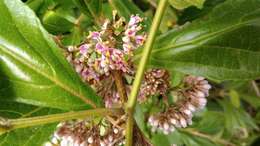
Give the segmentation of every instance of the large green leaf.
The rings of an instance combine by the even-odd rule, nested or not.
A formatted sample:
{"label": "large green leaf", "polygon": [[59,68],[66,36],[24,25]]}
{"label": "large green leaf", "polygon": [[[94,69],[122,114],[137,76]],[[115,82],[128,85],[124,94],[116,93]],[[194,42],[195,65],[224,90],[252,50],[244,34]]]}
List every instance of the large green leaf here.
{"label": "large green leaf", "polygon": [[205,1],[206,0],[169,0],[169,3],[174,7],[177,9],[183,9],[191,6],[195,6],[199,8],[202,8]]}
{"label": "large green leaf", "polygon": [[[57,124],[53,123],[55,124],[49,124],[38,126],[31,127],[29,128],[17,129],[4,134],[0,135],[0,146],[42,146],[49,138],[52,134],[55,129]],[[58,111],[56,110],[50,109],[33,106],[19,103],[7,101],[1,101],[0,114],[0,116],[10,118],[14,118],[29,117],[43,115],[55,113]]]}
{"label": "large green leaf", "polygon": [[214,80],[235,80],[250,79],[259,77],[260,73],[260,24],[260,0],[228,0],[215,8],[210,15],[199,21],[195,21],[194,23],[186,25],[181,28],[173,30],[159,37],[152,53],[151,62],[150,62],[152,66],[161,67],[165,67],[171,70],[176,70],[185,73],[205,76]]}
{"label": "large green leaf", "polygon": [[1,0],[0,3],[0,65],[1,69],[0,74],[0,99],[12,100],[42,106],[71,110],[95,107],[100,105],[100,99],[89,86],[86,85],[82,82],[77,74],[66,60],[61,50],[57,47],[49,34],[44,30],[39,21],[33,12],[29,7],[24,4],[19,0]]}
{"label": "large green leaf", "polygon": [[73,22],[70,21],[63,16],[59,14],[54,11],[48,11],[48,13],[47,11],[43,17],[42,21],[45,28],[46,29],[51,33],[56,34],[68,32],[70,32],[74,25]]}
{"label": "large green leaf", "polygon": [[222,3],[226,1],[224,0],[213,0],[215,1],[210,0],[206,0],[202,9],[200,9],[196,7],[190,7],[181,12],[179,17],[178,20],[178,24],[184,24],[185,22],[192,21],[196,19],[201,18],[205,16],[210,12],[211,12],[213,8],[217,6],[217,5]]}

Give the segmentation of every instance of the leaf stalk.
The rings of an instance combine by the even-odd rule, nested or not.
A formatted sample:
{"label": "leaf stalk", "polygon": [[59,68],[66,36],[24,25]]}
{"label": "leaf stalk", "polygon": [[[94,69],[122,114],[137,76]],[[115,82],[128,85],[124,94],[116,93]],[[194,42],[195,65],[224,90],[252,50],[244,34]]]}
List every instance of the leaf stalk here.
{"label": "leaf stalk", "polygon": [[104,108],[99,108],[95,109],[80,111],[71,112],[56,114],[41,116],[32,117],[28,118],[13,119],[9,119],[7,125],[8,123],[8,126],[2,125],[0,125],[0,135],[2,134],[16,129],[29,127],[52,123],[70,120],[75,119],[79,119],[88,117],[101,116],[112,115],[116,115],[123,114],[123,110],[119,108],[110,109]]}

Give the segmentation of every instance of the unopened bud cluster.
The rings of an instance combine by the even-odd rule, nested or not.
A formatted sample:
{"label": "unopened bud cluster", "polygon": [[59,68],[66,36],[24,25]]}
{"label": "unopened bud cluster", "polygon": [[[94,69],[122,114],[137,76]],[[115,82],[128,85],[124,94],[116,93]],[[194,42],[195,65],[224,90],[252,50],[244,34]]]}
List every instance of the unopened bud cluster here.
{"label": "unopened bud cluster", "polygon": [[138,97],[138,101],[141,103],[146,101],[150,96],[159,95],[166,97],[166,92],[167,94],[169,87],[170,89],[169,75],[168,71],[163,69],[153,69],[145,73],[144,77],[144,81],[141,86],[140,92]]}
{"label": "unopened bud cluster", "polygon": [[184,90],[180,90],[178,95],[184,97],[180,100],[174,105],[169,106],[164,112],[161,112],[150,116],[148,120],[149,124],[152,128],[153,132],[157,131],[161,131],[165,134],[169,134],[169,133],[174,131],[177,128],[184,128],[192,124],[192,121],[193,113],[205,107],[207,101],[206,98],[208,95],[209,90],[211,87],[208,83],[203,77],[188,76],[183,80],[184,86]]}
{"label": "unopened bud cluster", "polygon": [[45,144],[45,146],[119,146],[124,144],[125,143],[123,130],[113,126],[111,127],[106,127],[105,131],[102,132],[101,127],[103,125],[92,125],[88,122],[84,121],[74,122],[70,122],[61,123],[58,129],[54,135],[51,141]]}
{"label": "unopened bud cluster", "polygon": [[128,23],[125,22],[124,18],[117,18],[115,13],[113,21],[106,20],[102,26],[100,31],[96,31],[90,32],[86,39],[81,45],[77,46],[72,46],[68,47],[67,59],[73,64],[76,70],[81,76],[84,80],[91,84],[95,84],[104,78],[110,75],[113,70],[121,71],[127,74],[133,74],[133,69],[131,59],[134,50],[143,45],[146,35],[140,31],[143,29],[142,24],[143,19],[137,15],[132,15]]}

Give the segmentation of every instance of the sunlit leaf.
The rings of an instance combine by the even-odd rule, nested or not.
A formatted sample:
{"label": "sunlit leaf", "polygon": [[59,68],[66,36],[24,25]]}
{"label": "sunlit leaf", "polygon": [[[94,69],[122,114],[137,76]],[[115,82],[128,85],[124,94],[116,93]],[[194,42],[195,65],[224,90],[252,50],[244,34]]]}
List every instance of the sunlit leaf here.
{"label": "sunlit leaf", "polygon": [[[0,133],[0,146],[41,146],[46,142],[47,142],[54,131],[56,127],[57,124],[53,123],[52,124],[48,124],[37,126],[27,128],[19,129],[14,130],[3,134],[1,135]],[[0,101],[1,102],[0,111],[0,115],[1,117],[10,118],[21,118],[37,116],[55,113],[60,112],[57,110],[51,109],[38,107],[25,104],[18,103],[10,101]]]}
{"label": "sunlit leaf", "polygon": [[195,6],[199,8],[202,8],[205,1],[206,0],[169,0],[169,3],[174,7],[177,9],[183,9],[191,6]]}
{"label": "sunlit leaf", "polygon": [[260,39],[260,13],[259,9],[260,5],[260,1],[256,0],[230,0],[221,4],[214,9],[211,14],[202,20],[197,21],[166,33],[159,37],[152,53],[150,64],[155,67],[164,67],[170,70],[176,70],[184,73],[204,76],[217,81],[230,80],[240,80],[253,79],[259,77],[260,73],[260,56],[259,51]]}
{"label": "sunlit leaf", "polygon": [[65,109],[79,109],[95,107],[100,105],[100,99],[89,86],[83,83],[77,74],[66,60],[60,48],[57,47],[49,34],[44,30],[35,14],[24,4],[19,0],[0,0],[0,13],[1,17],[0,22],[0,64],[1,68],[0,75],[1,73],[0,82],[0,99],[12,100],[35,105]]}

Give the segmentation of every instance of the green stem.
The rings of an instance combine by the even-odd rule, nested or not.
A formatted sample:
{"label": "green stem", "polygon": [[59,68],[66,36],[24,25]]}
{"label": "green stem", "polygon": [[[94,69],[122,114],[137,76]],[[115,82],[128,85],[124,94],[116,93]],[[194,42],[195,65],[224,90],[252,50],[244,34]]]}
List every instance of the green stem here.
{"label": "green stem", "polygon": [[22,128],[30,127],[39,125],[57,122],[65,121],[69,120],[76,119],[84,118],[92,116],[97,116],[114,115],[123,114],[123,113],[122,109],[117,109],[119,108],[113,109],[100,108],[98,109],[94,109],[82,111],[70,112],[65,113],[48,115],[44,116],[40,116],[28,118],[12,119],[8,120],[8,124],[7,122],[6,125],[0,125],[0,135],[6,132],[17,129]]}
{"label": "green stem", "polygon": [[132,146],[133,124],[134,126],[133,117],[134,107],[135,107],[137,95],[138,94],[141,83],[146,66],[147,63],[150,55],[157,31],[159,27],[163,14],[166,8],[167,0],[160,0],[157,10],[155,14],[151,28],[146,42],[144,48],[142,55],[135,78],[133,85],[133,88],[129,97],[129,99],[126,106],[126,111],[128,115],[127,125],[126,129],[126,146]]}

